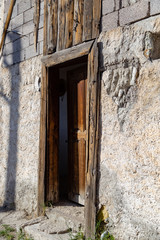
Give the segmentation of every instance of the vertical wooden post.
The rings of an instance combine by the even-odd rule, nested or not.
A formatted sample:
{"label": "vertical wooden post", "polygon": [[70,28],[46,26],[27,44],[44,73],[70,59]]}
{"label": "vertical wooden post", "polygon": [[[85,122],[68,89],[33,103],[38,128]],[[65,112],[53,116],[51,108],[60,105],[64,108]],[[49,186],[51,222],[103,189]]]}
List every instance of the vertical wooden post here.
{"label": "vertical wooden post", "polygon": [[43,34],[43,55],[47,55],[48,53],[48,0],[44,0],[44,19]]}
{"label": "vertical wooden post", "polygon": [[38,179],[38,215],[41,215],[43,211],[44,201],[44,187],[45,169],[46,150],[46,121],[47,103],[47,97],[48,79],[48,72],[46,67],[42,66],[42,72],[41,91],[41,104],[40,123],[40,139],[39,152],[39,156]]}
{"label": "vertical wooden post", "polygon": [[74,6],[74,2],[73,0],[71,1],[72,0],[67,0],[65,6],[66,11],[65,30],[65,34],[64,38],[65,36],[64,43],[64,48],[68,48],[72,46],[73,34],[73,18]]}
{"label": "vertical wooden post", "polygon": [[97,140],[98,128],[97,130],[98,119],[97,117],[98,111],[97,107],[98,103],[98,87],[97,89],[98,83],[98,52],[97,41],[95,41],[88,57],[88,86],[87,109],[87,116],[88,114],[87,123],[87,127],[88,127],[87,131],[88,137],[87,135],[86,152],[86,180],[85,207],[85,227],[86,238],[90,237],[94,238],[95,231],[96,217],[96,186],[97,164]]}
{"label": "vertical wooden post", "polygon": [[74,0],[74,17],[73,22],[74,20],[73,25],[73,45],[76,45],[81,43],[82,42],[83,28],[83,16],[84,4],[84,0]]}
{"label": "vertical wooden post", "polygon": [[39,22],[40,14],[40,0],[35,0],[34,3],[34,43],[35,49],[37,52],[37,47],[38,33]]}
{"label": "vertical wooden post", "polygon": [[84,0],[84,7],[83,22],[83,41],[86,41],[92,39],[92,28],[93,12],[93,0]]}
{"label": "vertical wooden post", "polygon": [[100,28],[101,11],[101,0],[93,0],[93,14],[92,29],[92,39],[97,38],[99,36]]}
{"label": "vertical wooden post", "polygon": [[59,0],[58,15],[59,19],[58,30],[58,40],[57,45],[58,51],[59,51],[63,49],[64,49],[64,45],[65,33],[65,29],[66,13],[65,4],[65,0]]}

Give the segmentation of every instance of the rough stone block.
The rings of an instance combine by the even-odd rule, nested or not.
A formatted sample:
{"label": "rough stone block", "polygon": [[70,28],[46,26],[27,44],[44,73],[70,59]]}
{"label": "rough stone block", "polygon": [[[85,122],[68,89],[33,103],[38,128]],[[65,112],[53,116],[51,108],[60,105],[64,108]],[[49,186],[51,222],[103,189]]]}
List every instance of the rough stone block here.
{"label": "rough stone block", "polygon": [[8,55],[12,53],[13,53],[13,45],[11,41],[10,43],[6,44],[5,45],[3,51],[3,55]]}
{"label": "rough stone block", "polygon": [[10,4],[10,0],[6,0],[8,1],[5,1],[4,6],[4,12],[7,13],[8,13],[9,8]]}
{"label": "rough stone block", "polygon": [[160,13],[160,0],[150,0],[150,15],[152,15]]}
{"label": "rough stone block", "polygon": [[124,8],[122,8],[119,12],[119,17],[120,25],[122,26],[126,24],[128,24],[134,22],[135,22],[149,16],[149,2],[145,0],[146,1],[141,0],[143,1],[140,1],[131,6]]}
{"label": "rough stone block", "polygon": [[33,45],[34,43],[34,37],[33,33],[34,32],[30,33],[29,38],[29,45]]}
{"label": "rough stone block", "polygon": [[[127,7],[130,6],[138,2],[140,2],[141,0],[123,0],[121,1],[121,6],[123,8],[123,7]],[[146,1],[146,0],[143,0],[143,1]],[[147,1],[149,1],[147,0]]]}
{"label": "rough stone block", "polygon": [[27,36],[23,36],[23,37],[17,40],[13,43],[14,51],[15,53],[15,51],[19,51],[28,47],[29,45],[29,37]]}
{"label": "rough stone block", "polygon": [[17,5],[16,2],[13,8],[11,19],[15,18],[17,15]]}
{"label": "rough stone block", "polygon": [[29,38],[26,36],[23,37],[16,40],[16,41],[5,44],[4,50],[3,53],[4,55],[8,55],[15,52],[20,51],[23,49],[28,47],[29,45]]}
{"label": "rough stone block", "polygon": [[45,1],[41,2],[40,9],[40,15],[43,15],[44,13],[44,2]]}
{"label": "rough stone block", "polygon": [[23,35],[29,34],[29,33],[33,32],[34,28],[33,20],[31,21],[30,21],[26,23],[22,26],[22,31]]}
{"label": "rough stone block", "polygon": [[[39,28],[38,35],[38,42],[44,41],[43,40],[43,28],[41,28],[40,30]],[[34,37],[33,33],[30,33],[29,39],[30,45],[34,44]]]}
{"label": "rough stone block", "polygon": [[39,54],[43,54],[43,42],[42,40],[39,44]]}
{"label": "rough stone block", "polygon": [[38,54],[35,50],[35,49],[34,45],[29,46],[26,50],[26,59],[29,59],[38,55]]}
{"label": "rough stone block", "polygon": [[119,0],[115,0],[115,10],[119,10],[120,6],[120,1]]}
{"label": "rough stone block", "polygon": [[15,32],[17,31],[10,31],[12,32],[8,32],[5,39],[5,44],[10,43],[8,42],[12,42],[18,39],[19,37],[20,39],[20,34],[18,33]]}
{"label": "rough stone block", "polygon": [[25,50],[21,50],[23,51],[14,52],[12,56],[13,56],[13,64],[20,62],[25,60]]}
{"label": "rough stone block", "polygon": [[115,4],[113,0],[103,0],[102,3],[102,15],[105,15],[114,11]]}
{"label": "rough stone block", "polygon": [[32,20],[33,20],[34,8],[32,8],[24,12],[24,23],[28,22]]}
{"label": "rough stone block", "polygon": [[11,20],[11,29],[14,29],[22,25],[23,25],[23,13],[17,16]]}
{"label": "rough stone block", "polygon": [[43,27],[44,19],[44,15],[42,15],[40,16],[39,29]]}
{"label": "rough stone block", "polygon": [[102,31],[107,31],[117,27],[118,25],[118,11],[111,13],[106,15],[102,17]]}
{"label": "rough stone block", "polygon": [[28,0],[21,0],[18,4],[17,8],[18,12],[18,14],[19,14],[31,8],[31,2]]}
{"label": "rough stone block", "polygon": [[11,66],[13,63],[13,58],[12,54],[11,54],[7,56],[3,56],[2,63],[2,67],[5,68]]}
{"label": "rough stone block", "polygon": [[38,35],[38,42],[44,41],[43,40],[43,28],[41,28],[40,30],[39,28]]}

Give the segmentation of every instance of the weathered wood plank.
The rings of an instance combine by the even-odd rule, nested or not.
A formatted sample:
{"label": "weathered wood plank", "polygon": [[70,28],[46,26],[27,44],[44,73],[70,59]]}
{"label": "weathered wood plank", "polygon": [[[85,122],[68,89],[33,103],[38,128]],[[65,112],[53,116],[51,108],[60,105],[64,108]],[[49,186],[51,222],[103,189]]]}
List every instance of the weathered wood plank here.
{"label": "weathered wood plank", "polygon": [[44,20],[43,35],[43,55],[47,55],[48,53],[48,0],[44,0]]}
{"label": "weathered wood plank", "polygon": [[48,99],[47,104],[47,159],[46,180],[47,180],[46,185],[47,189],[46,190],[46,201],[48,202],[55,203],[58,201],[59,197],[59,191],[58,170],[58,166],[59,144],[59,91],[58,78],[59,80],[58,73],[58,69],[56,69],[50,68],[49,72],[47,98]]}
{"label": "weathered wood plank", "polygon": [[53,53],[54,46],[53,43],[53,2],[52,0],[48,0],[48,54]]}
{"label": "weathered wood plank", "polygon": [[65,5],[66,13],[65,28],[65,35],[64,44],[64,48],[68,48],[72,46],[73,34],[73,17],[74,5],[74,1],[72,0],[67,0]]}
{"label": "weathered wood plank", "polygon": [[98,85],[98,80],[97,76],[98,72],[98,53],[97,42],[96,40],[91,51],[88,58],[88,83],[89,81],[88,92],[89,95],[88,100],[88,105],[87,109],[89,110],[88,115],[88,135],[87,139],[88,141],[86,151],[86,189],[85,210],[85,222],[86,230],[85,228],[86,238],[92,237],[94,237],[96,220],[96,206],[95,208],[96,200],[96,181],[97,159],[97,145],[96,141],[97,137],[97,104],[98,99],[97,95],[98,91],[97,87]]}
{"label": "weathered wood plank", "polygon": [[74,0],[74,12],[73,33],[73,46],[78,44],[82,43],[83,29],[83,16],[84,4],[84,0]]}
{"label": "weathered wood plank", "polygon": [[14,5],[16,1],[17,0],[11,0],[7,16],[3,31],[1,40],[0,45],[0,52],[2,48],[4,43],[7,31],[10,21]]}
{"label": "weathered wood plank", "polygon": [[53,0],[53,23],[52,21],[53,29],[53,44],[55,47],[55,52],[56,50],[57,44],[58,30],[58,0]]}
{"label": "weathered wood plank", "polygon": [[39,152],[39,161],[38,174],[39,172],[38,181],[38,215],[40,215],[43,213],[44,199],[44,186],[45,168],[45,163],[46,145],[46,110],[47,112],[46,105],[47,96],[46,92],[48,79],[47,69],[44,67],[42,67],[42,73],[41,92],[41,104],[40,123],[40,133]]}
{"label": "weathered wood plank", "polygon": [[59,51],[63,49],[64,49],[64,45],[65,33],[65,29],[66,13],[65,4],[65,0],[59,0],[58,15],[59,22],[58,27],[58,35],[57,50]]}
{"label": "weathered wood plank", "polygon": [[99,36],[100,26],[101,10],[101,0],[93,0],[93,14],[92,29],[92,39],[97,37]]}
{"label": "weathered wood plank", "polygon": [[92,28],[93,12],[93,0],[84,0],[84,6],[83,21],[83,41],[86,41],[92,39]]}
{"label": "weathered wood plank", "polygon": [[93,41],[86,42],[68,49],[63,50],[47,56],[42,57],[42,63],[47,67],[48,67],[65,62],[87,55],[88,55],[89,52],[92,45],[94,41],[92,40]]}
{"label": "weathered wood plank", "polygon": [[35,49],[37,52],[37,47],[38,33],[39,24],[40,14],[40,0],[35,0],[34,3],[34,43]]}

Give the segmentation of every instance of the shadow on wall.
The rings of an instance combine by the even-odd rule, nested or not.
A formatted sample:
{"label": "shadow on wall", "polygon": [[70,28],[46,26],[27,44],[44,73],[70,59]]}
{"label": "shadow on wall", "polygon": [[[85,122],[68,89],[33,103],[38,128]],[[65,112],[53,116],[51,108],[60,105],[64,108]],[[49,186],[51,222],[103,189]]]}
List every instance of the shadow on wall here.
{"label": "shadow on wall", "polygon": [[[3,91],[3,90],[0,92],[0,97],[3,98],[8,105],[9,109],[9,129],[8,134],[9,132],[8,145],[7,166],[6,174],[5,191],[5,197],[4,201],[3,206],[0,206],[0,211],[4,211],[15,210],[16,208],[15,200],[16,184],[16,180],[17,158],[17,154],[18,132],[19,110],[19,93],[20,77],[17,79],[12,75],[11,68],[7,68],[9,69],[11,78],[10,83],[10,96],[8,97]],[[12,43],[12,50],[13,52],[11,61],[14,63],[15,62],[20,62],[21,60],[20,52],[21,46],[21,38],[19,38],[19,52],[14,52],[15,46],[15,42]],[[3,56],[3,63],[6,67],[10,67],[5,56]],[[12,42],[13,36],[11,36],[19,33],[11,33],[8,36]],[[19,64],[17,69],[19,73]],[[3,85],[2,88],[3,89]]]}

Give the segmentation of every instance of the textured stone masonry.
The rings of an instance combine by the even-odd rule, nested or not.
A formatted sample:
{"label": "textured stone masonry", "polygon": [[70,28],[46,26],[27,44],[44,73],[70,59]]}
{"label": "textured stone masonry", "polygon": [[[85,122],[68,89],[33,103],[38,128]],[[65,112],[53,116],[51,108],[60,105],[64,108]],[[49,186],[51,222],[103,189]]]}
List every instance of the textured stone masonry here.
{"label": "textured stone masonry", "polygon": [[149,16],[149,2],[147,1],[143,1],[143,0],[138,2],[133,5],[129,6],[125,8],[120,9],[119,14],[119,22],[120,26],[122,26],[130,23],[135,22],[139,20]]}
{"label": "textured stone masonry", "polygon": [[[102,31],[107,31],[115,28],[118,26],[122,26],[130,24],[141,20],[157,14],[160,14],[160,1],[158,0],[117,0],[113,1],[103,0],[102,3],[102,22],[101,20],[102,26]],[[114,24],[117,22],[119,24]]]}
{"label": "textured stone masonry", "polygon": [[[42,54],[42,49],[40,52],[40,46],[44,45],[43,44],[42,42],[40,45],[41,40],[43,43],[43,23],[44,15],[43,17],[44,5],[44,1],[41,1],[40,19],[38,37],[38,46],[37,53],[35,50],[33,46],[34,38],[33,34],[34,26],[33,21],[34,5],[34,1],[32,0],[17,0],[13,9],[13,11],[10,23],[8,29],[8,33],[6,36],[3,54],[4,56],[2,63],[3,66],[9,66],[15,63],[37,56],[38,54]],[[10,2],[11,1],[7,0],[5,4],[4,15],[4,21],[6,19]]]}
{"label": "textured stone masonry", "polygon": [[158,0],[150,0],[150,7],[151,15],[159,14],[160,12],[160,1]]}

